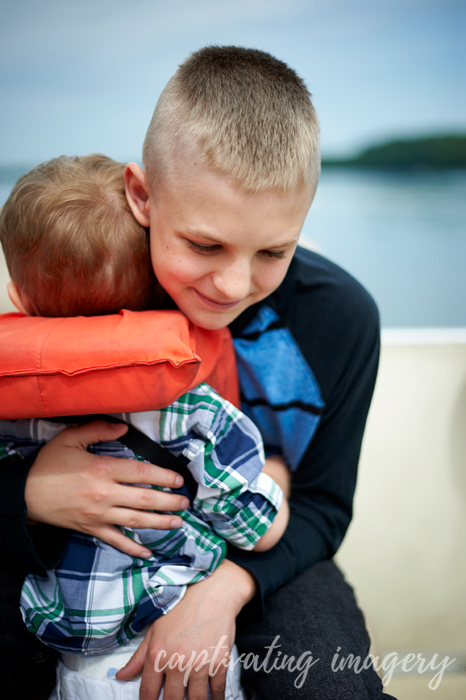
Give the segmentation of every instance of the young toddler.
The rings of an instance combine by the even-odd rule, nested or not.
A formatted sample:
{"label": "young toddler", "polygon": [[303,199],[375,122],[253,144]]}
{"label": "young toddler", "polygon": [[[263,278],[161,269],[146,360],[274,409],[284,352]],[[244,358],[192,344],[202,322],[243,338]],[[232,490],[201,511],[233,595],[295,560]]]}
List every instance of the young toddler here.
{"label": "young toddler", "polygon": [[[182,526],[174,530],[120,528],[124,533],[153,551],[149,560],[132,558],[98,539],[74,532],[60,566],[42,575],[29,573],[24,584],[21,600],[22,613],[28,629],[49,645],[61,651],[68,669],[80,667],[72,654],[89,655],[126,645],[151,622],[174,607],[183,596],[187,585],[205,579],[225,557],[227,541],[243,549],[267,550],[277,542],[286,527],[288,512],[281,488],[263,471],[264,461],[261,437],[251,421],[204,382],[161,410],[115,416],[139,429],[185,462],[198,487],[190,508],[181,512]],[[158,291],[150,259],[147,231],[135,221],[124,196],[123,165],[99,155],[57,159],[37,167],[18,181],[0,215],[0,234],[11,276],[8,294],[23,314],[42,316],[67,316],[113,314],[125,309],[141,310],[158,303]],[[0,437],[4,453],[25,456],[46,443],[73,421],[30,420],[0,421]],[[91,452],[133,459],[141,458],[118,441],[91,445]]]}

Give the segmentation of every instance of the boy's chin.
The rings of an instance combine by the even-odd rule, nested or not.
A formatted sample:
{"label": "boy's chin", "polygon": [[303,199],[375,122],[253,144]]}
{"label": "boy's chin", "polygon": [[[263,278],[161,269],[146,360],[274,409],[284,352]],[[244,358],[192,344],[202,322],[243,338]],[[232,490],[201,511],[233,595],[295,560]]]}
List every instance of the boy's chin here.
{"label": "boy's chin", "polygon": [[237,309],[231,309],[225,312],[201,311],[193,312],[192,309],[189,313],[184,311],[185,314],[192,323],[197,326],[209,330],[217,330],[226,327],[240,315],[244,309],[242,305]]}

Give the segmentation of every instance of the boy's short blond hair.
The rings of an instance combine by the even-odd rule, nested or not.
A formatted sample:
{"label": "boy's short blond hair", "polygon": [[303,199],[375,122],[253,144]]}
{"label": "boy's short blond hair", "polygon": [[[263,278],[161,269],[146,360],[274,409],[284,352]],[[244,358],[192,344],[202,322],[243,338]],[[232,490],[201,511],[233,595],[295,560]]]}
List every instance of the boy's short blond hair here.
{"label": "boy's short blond hair", "polygon": [[316,187],[320,171],[319,124],[307,87],[301,78],[283,62],[262,51],[231,46],[208,46],[194,53],[181,65],[162,92],[147,132],[143,152],[143,159],[150,190],[162,180],[168,165],[179,149],[194,145],[209,167],[233,180],[245,189],[252,192],[275,188],[286,191],[305,185]]}
{"label": "boy's short blond hair", "polygon": [[117,312],[123,308],[135,310],[146,308],[150,302],[155,280],[150,259],[148,231],[136,222],[126,201],[124,186],[124,165],[102,155],[96,154],[82,157],[59,157],[36,167],[18,180],[0,214],[0,236],[11,278],[28,296],[36,315],[53,316],[97,315]]}

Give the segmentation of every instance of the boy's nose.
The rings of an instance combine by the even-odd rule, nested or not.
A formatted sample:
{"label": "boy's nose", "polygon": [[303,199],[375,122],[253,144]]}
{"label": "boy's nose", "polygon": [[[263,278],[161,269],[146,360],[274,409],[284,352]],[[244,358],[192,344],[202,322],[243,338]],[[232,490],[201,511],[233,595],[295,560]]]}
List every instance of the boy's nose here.
{"label": "boy's nose", "polygon": [[251,285],[251,271],[250,264],[245,261],[229,265],[222,270],[213,275],[213,282],[217,291],[230,302],[243,300],[249,294]]}

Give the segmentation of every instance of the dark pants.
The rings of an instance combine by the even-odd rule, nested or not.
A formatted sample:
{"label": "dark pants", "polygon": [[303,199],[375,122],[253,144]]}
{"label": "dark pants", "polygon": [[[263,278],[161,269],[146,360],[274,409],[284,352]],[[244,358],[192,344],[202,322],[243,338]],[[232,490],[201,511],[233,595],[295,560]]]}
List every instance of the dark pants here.
{"label": "dark pants", "polygon": [[[370,641],[362,614],[358,607],[352,590],[333,561],[324,561],[312,567],[267,599],[266,616],[260,622],[240,622],[236,638],[243,665],[242,685],[254,700],[369,700],[382,699],[382,682],[372,667],[356,673],[369,653]],[[343,670],[337,670],[350,654],[362,660],[350,666],[347,660]],[[383,695],[383,700],[388,700],[393,696]]]}

